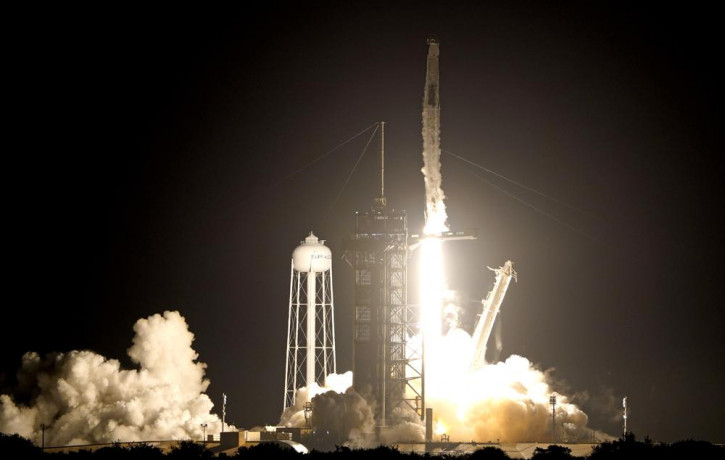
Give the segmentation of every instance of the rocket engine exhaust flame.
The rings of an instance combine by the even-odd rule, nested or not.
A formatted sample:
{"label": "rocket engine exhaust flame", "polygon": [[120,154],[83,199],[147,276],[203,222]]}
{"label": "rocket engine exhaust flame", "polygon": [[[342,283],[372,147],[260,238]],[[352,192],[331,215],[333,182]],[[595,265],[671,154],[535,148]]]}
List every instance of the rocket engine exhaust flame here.
{"label": "rocket engine exhaust flame", "polygon": [[0,432],[18,434],[39,443],[42,423],[45,427],[45,444],[55,446],[123,441],[138,441],[180,439],[200,439],[203,435],[202,423],[209,434],[219,432],[222,428],[220,419],[210,412],[214,404],[204,392],[210,383],[204,376],[206,365],[197,361],[198,355],[191,346],[195,336],[188,330],[185,319],[176,311],[166,311],[137,321],[134,326],[135,336],[127,355],[140,366],[138,370],[122,370],[117,360],[106,358],[90,351],[73,351],[66,353],[52,353],[43,358],[33,351],[23,356],[19,380],[29,386],[37,393],[28,406],[18,404],[8,395],[0,395]]}
{"label": "rocket engine exhaust flame", "polygon": [[[485,358],[486,346],[506,289],[515,273],[510,261],[496,271],[496,285],[484,302],[484,311],[472,337],[462,329],[451,322],[442,330],[442,308],[445,283],[441,238],[422,238],[419,256],[420,270],[420,304],[424,350],[426,407],[434,408],[436,432],[461,440],[487,441],[497,439],[503,442],[550,440],[551,427],[548,406],[551,389],[544,373],[538,370],[525,358],[513,355],[503,362],[486,365]],[[429,39],[426,80],[423,103],[423,171],[426,194],[425,235],[434,235],[448,230],[446,209],[443,200],[440,154],[439,55],[438,43]],[[586,427],[588,416],[564,396],[560,396],[556,417],[559,432],[562,439],[573,440],[589,437],[592,433]]]}
{"label": "rocket engine exhaust flame", "polygon": [[[429,40],[422,115],[423,159],[424,165],[422,169],[425,184],[426,200],[425,222],[424,233],[428,235],[448,231],[441,173],[439,82],[439,48],[436,40]],[[441,334],[441,314],[444,279],[441,240],[431,238],[422,240],[420,254],[420,305],[423,336],[424,364],[426,375],[430,375],[428,357],[433,355],[435,349],[439,348],[439,341]]]}

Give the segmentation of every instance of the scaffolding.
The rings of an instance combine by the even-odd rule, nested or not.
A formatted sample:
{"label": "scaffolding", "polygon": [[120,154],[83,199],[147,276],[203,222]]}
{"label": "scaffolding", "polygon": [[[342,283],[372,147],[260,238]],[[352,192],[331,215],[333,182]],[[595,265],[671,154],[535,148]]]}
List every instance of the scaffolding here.
{"label": "scaffolding", "polygon": [[422,420],[424,413],[422,354],[419,346],[410,340],[419,333],[419,312],[417,306],[409,305],[407,299],[407,277],[408,243],[407,214],[403,211],[388,210],[379,204],[370,211],[356,213],[355,231],[346,242],[346,255],[355,273],[354,303],[355,307],[353,358],[353,385],[358,392],[376,401],[376,421],[381,426],[385,426],[393,412],[400,407],[414,411]]}

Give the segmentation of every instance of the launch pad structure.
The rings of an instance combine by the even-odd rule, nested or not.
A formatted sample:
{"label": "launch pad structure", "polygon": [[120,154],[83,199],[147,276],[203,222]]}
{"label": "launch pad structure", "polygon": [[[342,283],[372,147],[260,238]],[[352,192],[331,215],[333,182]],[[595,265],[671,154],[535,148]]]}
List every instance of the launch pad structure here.
{"label": "launch pad structure", "polygon": [[[357,392],[374,402],[376,426],[385,427],[398,411],[413,412],[421,421],[427,418],[431,411],[426,411],[425,390],[424,338],[422,338],[420,305],[409,304],[407,293],[408,259],[424,238],[447,240],[476,239],[475,232],[447,232],[435,235],[408,235],[407,212],[388,208],[384,185],[384,131],[385,123],[380,122],[380,191],[370,210],[355,212],[355,232],[347,238],[344,245],[345,257],[354,271],[353,378],[353,386]],[[424,114],[428,113],[435,122],[434,142],[439,142],[439,100],[438,43],[431,39],[429,43],[426,82],[423,104]]]}
{"label": "launch pad structure", "polygon": [[[432,442],[432,409],[426,406],[425,349],[426,337],[422,325],[422,305],[408,303],[408,262],[416,248],[429,239],[443,241],[476,239],[475,231],[449,231],[443,220],[436,234],[429,229],[422,235],[409,233],[407,213],[388,206],[384,184],[385,148],[385,123],[380,121],[380,144],[379,193],[368,210],[355,212],[355,229],[344,241],[344,258],[354,271],[353,308],[353,389],[368,401],[373,409],[376,428],[382,428],[415,417],[426,422],[426,441]],[[324,387],[324,379],[328,372],[335,372],[334,315],[332,304],[332,279],[329,250],[311,234],[294,252],[292,263],[284,408],[295,406],[295,389],[314,383]],[[424,158],[429,149],[439,159],[439,141],[440,113],[438,83],[438,43],[430,39],[423,109]],[[475,369],[485,364],[486,344],[510,280],[516,277],[510,261],[503,267],[494,270],[497,276],[494,288],[483,302],[484,309],[476,330]],[[438,180],[436,199],[445,216],[438,163],[437,170],[424,171],[427,190],[429,180]],[[427,204],[426,222],[432,208]]]}
{"label": "launch pad structure", "polygon": [[380,154],[380,194],[369,211],[355,212],[355,232],[345,240],[345,255],[354,271],[353,379],[353,387],[362,395],[376,402],[376,423],[384,427],[395,409],[402,406],[414,412],[422,419],[425,411],[422,349],[408,340],[418,334],[419,316],[418,309],[408,304],[407,291],[408,231],[406,212],[388,208],[384,192],[384,123],[381,123]]}
{"label": "launch pad structure", "polygon": [[[472,240],[477,238],[475,230],[451,231],[430,235],[409,234],[406,211],[388,208],[383,186],[384,156],[384,123],[381,123],[381,141],[380,196],[374,199],[371,210],[355,212],[355,231],[344,242],[345,257],[354,271],[353,381],[353,386],[358,393],[374,401],[376,425],[385,427],[396,410],[412,411],[422,420],[430,421],[431,413],[425,402],[424,341],[410,339],[421,336],[421,314],[419,305],[409,303],[407,292],[408,260],[424,239],[431,238],[443,241]],[[485,323],[485,332],[477,334],[478,342],[476,349],[479,367],[483,363],[486,343],[511,277],[516,277],[510,261],[503,268],[494,270],[497,274],[497,283],[484,302],[484,312],[477,328]]]}
{"label": "launch pad structure", "polygon": [[408,260],[423,238],[436,238],[444,241],[476,239],[475,231],[460,231],[424,236],[409,234],[406,211],[389,208],[384,193],[384,123],[381,123],[380,154],[380,196],[375,198],[371,210],[355,212],[355,231],[344,242],[345,257],[354,271],[353,379],[353,386],[362,396],[375,401],[375,418],[377,426],[386,426],[397,410],[412,411],[423,421],[426,417],[424,354],[423,342],[411,338],[421,335],[419,305],[409,304],[407,292]]}

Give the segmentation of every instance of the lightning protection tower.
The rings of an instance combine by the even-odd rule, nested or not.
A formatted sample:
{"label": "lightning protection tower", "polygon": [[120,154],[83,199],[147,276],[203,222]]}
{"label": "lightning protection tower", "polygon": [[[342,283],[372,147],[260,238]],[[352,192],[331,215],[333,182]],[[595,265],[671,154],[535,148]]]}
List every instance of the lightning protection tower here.
{"label": "lightning protection tower", "polygon": [[407,215],[405,211],[388,208],[384,190],[384,123],[381,123],[380,152],[380,193],[369,210],[355,213],[355,232],[345,240],[345,258],[353,269],[355,278],[354,295],[353,387],[362,395],[374,401],[376,425],[385,427],[396,409],[402,408],[414,412],[422,419],[425,409],[422,387],[422,350],[409,340],[419,333],[419,308],[407,303],[407,282],[408,240]]}
{"label": "lightning protection tower", "polygon": [[336,372],[333,294],[332,284],[331,250],[311,232],[309,236],[294,250],[292,254],[285,382],[284,410],[295,404],[295,393],[298,388],[316,383],[323,387],[327,374]]}

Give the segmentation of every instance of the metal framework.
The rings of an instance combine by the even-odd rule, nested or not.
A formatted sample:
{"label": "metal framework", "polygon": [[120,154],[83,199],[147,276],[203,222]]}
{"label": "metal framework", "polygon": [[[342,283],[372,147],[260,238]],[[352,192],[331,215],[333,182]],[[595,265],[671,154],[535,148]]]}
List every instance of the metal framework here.
{"label": "metal framework", "polygon": [[[331,373],[336,373],[336,357],[334,319],[334,305],[332,283],[332,269],[320,272],[302,272],[295,270],[293,260],[291,270],[287,344],[284,409],[295,405],[295,394],[297,389],[310,384],[310,376],[314,375],[314,383],[324,387],[326,377]],[[307,366],[312,360],[315,366]],[[311,330],[313,337],[308,340]]]}
{"label": "metal framework", "polygon": [[513,268],[513,263],[507,260],[504,265],[497,269],[487,267],[496,274],[494,286],[483,301],[483,310],[474,330],[472,337],[472,342],[474,346],[471,367],[474,370],[483,367],[486,363],[485,356],[488,342],[494,323],[496,320],[511,280],[512,279],[517,280],[517,274]]}
{"label": "metal framework", "polygon": [[409,340],[419,332],[419,314],[417,306],[410,306],[407,301],[407,275],[408,247],[407,216],[404,211],[389,211],[377,201],[378,206],[369,212],[357,213],[355,233],[346,241],[346,256],[355,272],[354,304],[355,310],[353,356],[353,385],[357,391],[376,401],[376,422],[383,427],[396,408],[405,407],[417,413],[422,420],[425,411],[423,385],[422,352]]}

